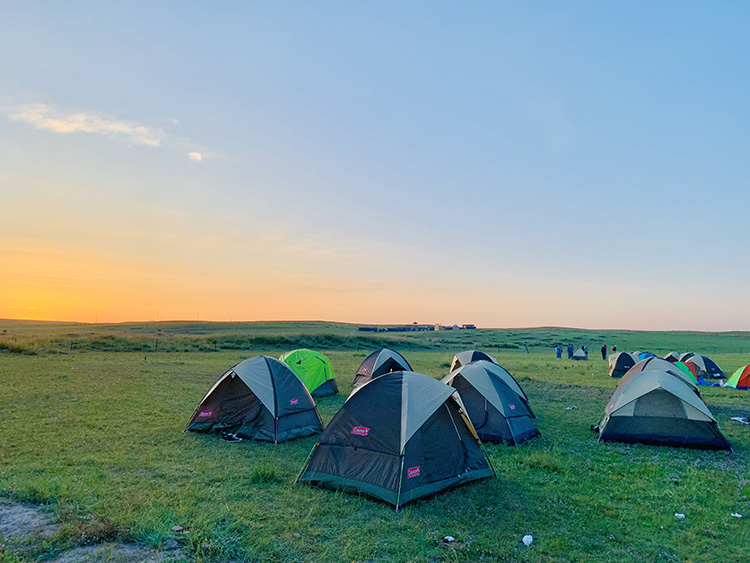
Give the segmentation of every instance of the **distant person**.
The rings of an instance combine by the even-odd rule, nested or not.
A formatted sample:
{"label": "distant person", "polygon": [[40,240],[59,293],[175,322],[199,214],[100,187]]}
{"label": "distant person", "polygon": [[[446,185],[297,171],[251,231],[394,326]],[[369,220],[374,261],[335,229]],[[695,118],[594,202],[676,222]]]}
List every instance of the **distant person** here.
{"label": "distant person", "polygon": [[573,357],[573,355],[574,349],[572,344],[569,344],[567,348],[568,359],[572,359]]}
{"label": "distant person", "polygon": [[585,346],[584,344],[583,349],[585,355],[585,359],[588,360],[588,348],[586,344]]}
{"label": "distant person", "polygon": [[558,344],[555,348],[556,356],[557,359],[561,359],[562,355],[562,346]]}
{"label": "distant person", "polygon": [[607,347],[606,343],[602,345],[601,350],[601,355],[603,360],[606,360],[607,352]]}

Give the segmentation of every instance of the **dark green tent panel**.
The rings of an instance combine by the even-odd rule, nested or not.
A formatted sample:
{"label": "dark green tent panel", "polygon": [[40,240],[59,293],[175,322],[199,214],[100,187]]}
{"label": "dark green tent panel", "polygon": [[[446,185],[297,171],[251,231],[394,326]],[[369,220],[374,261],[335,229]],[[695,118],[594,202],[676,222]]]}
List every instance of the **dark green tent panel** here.
{"label": "dark green tent panel", "polygon": [[281,355],[280,360],[286,364],[303,382],[314,398],[318,398],[338,394],[338,388],[335,380],[332,366],[328,357],[321,353],[307,349],[297,349]]}
{"label": "dark green tent panel", "polygon": [[450,371],[457,369],[472,362],[483,360],[484,361],[488,361],[494,363],[498,363],[495,358],[484,352],[476,350],[469,350],[467,351],[463,351],[455,354],[451,362]]}
{"label": "dark green tent panel", "polygon": [[443,383],[451,386],[458,390],[467,413],[480,439],[489,442],[505,442],[510,445],[515,445],[540,434],[532,420],[532,414],[525,397],[521,396],[492,371],[481,366],[477,362],[466,365],[454,371],[443,379]]}
{"label": "dark green tent panel", "polygon": [[599,441],[617,441],[661,445],[683,446],[714,449],[731,449],[731,445],[722,434],[712,414],[705,404],[683,380],[667,372],[656,370],[644,370],[623,381],[612,396],[599,429]]}
{"label": "dark green tent panel", "polygon": [[352,393],[320,437],[297,481],[332,488],[352,489],[381,499],[398,507],[412,500],[429,495],[454,485],[490,476],[494,473],[482,451],[480,443],[466,414],[456,390],[425,375],[407,371],[399,371],[375,378]]}
{"label": "dark green tent panel", "polygon": [[369,355],[362,363],[356,373],[353,383],[353,387],[357,388],[373,379],[388,373],[398,371],[411,371],[411,367],[406,359],[399,353],[389,349],[382,349]]}
{"label": "dark green tent panel", "polygon": [[217,433],[227,431],[242,437],[266,441],[278,442],[316,434],[324,430],[313,399],[299,378],[282,362],[266,356],[259,356],[244,361],[232,367],[214,384],[198,405],[186,427],[188,431]]}

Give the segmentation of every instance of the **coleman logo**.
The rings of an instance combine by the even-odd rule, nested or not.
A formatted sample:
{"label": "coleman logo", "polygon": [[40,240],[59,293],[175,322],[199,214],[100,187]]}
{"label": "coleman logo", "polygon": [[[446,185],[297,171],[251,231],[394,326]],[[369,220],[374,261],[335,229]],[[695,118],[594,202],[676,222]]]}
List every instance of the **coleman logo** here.
{"label": "coleman logo", "polygon": [[290,405],[297,405],[299,401],[298,398],[292,398],[294,399],[290,399]]}
{"label": "coleman logo", "polygon": [[368,436],[370,429],[371,428],[359,426],[355,426],[351,431],[351,435],[352,434],[360,436]]}
{"label": "coleman logo", "polygon": [[212,415],[212,411],[202,411],[199,413],[199,417],[208,417]]}
{"label": "coleman logo", "polygon": [[421,467],[417,466],[416,467],[408,468],[407,471],[407,478],[411,478],[418,477],[420,474],[420,468]]}
{"label": "coleman logo", "polygon": [[513,404],[509,404],[509,408],[512,410],[515,410],[516,408],[517,407]]}

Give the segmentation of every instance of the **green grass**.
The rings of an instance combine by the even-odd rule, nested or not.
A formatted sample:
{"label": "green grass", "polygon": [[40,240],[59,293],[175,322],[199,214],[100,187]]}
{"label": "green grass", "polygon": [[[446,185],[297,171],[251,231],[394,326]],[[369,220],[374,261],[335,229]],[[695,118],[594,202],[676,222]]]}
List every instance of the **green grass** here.
{"label": "green grass", "polygon": [[[440,378],[454,351],[476,347],[488,350],[519,379],[530,398],[543,436],[517,447],[486,446],[498,476],[414,502],[397,513],[389,505],[361,496],[292,484],[315,441],[314,437],[276,445],[250,441],[229,444],[215,437],[182,432],[185,423],[205,391],[224,370],[241,359],[260,353],[278,354],[278,349],[167,352],[73,351],[40,345],[73,333],[83,343],[110,335],[127,339],[142,338],[153,325],[93,326],[3,324],[5,336],[36,350],[37,355],[1,353],[0,495],[52,506],[64,524],[56,549],[71,545],[85,532],[103,538],[120,537],[157,546],[170,537],[176,523],[188,529],[187,551],[198,561],[402,561],[655,562],[750,561],[750,427],[728,421],[731,416],[750,416],[750,393],[705,387],[704,397],[736,450],[732,453],[620,444],[597,444],[589,425],[597,423],[616,383],[606,376],[606,362],[595,359],[597,333],[551,329],[508,331],[467,331],[385,337],[411,340],[413,346],[401,348],[416,370]],[[257,337],[331,337],[330,355],[342,394],[317,401],[326,424],[343,403],[355,371],[369,349],[358,349],[336,339],[357,336],[345,325],[241,326],[237,328],[202,324],[171,325],[172,339],[210,338],[218,334],[250,340]],[[747,335],[682,333],[617,333],[619,349],[709,351],[727,372],[750,361]],[[556,361],[546,343],[556,338],[589,344],[592,362]],[[536,538],[528,549],[519,541],[527,532]],[[520,349],[499,348],[502,343],[525,343]],[[456,544],[442,545],[444,535],[456,536]],[[0,560],[15,561],[17,556],[5,551]],[[746,514],[743,520],[730,517],[732,511]],[[688,515],[683,521],[674,517],[675,511]]]}

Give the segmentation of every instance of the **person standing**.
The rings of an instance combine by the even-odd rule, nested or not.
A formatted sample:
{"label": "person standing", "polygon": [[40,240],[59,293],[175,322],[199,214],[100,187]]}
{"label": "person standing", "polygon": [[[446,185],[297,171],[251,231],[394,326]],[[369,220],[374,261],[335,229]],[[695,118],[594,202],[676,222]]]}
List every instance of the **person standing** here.
{"label": "person standing", "polygon": [[585,345],[582,347],[584,352],[585,358],[587,361],[588,359],[588,349],[587,345]]}
{"label": "person standing", "polygon": [[601,355],[603,360],[606,360],[607,351],[607,347],[606,343],[602,345],[601,350]]}
{"label": "person standing", "polygon": [[572,343],[568,345],[567,349],[568,359],[572,359],[574,350]]}
{"label": "person standing", "polygon": [[557,359],[561,359],[562,351],[562,347],[559,343],[555,348],[556,356]]}

